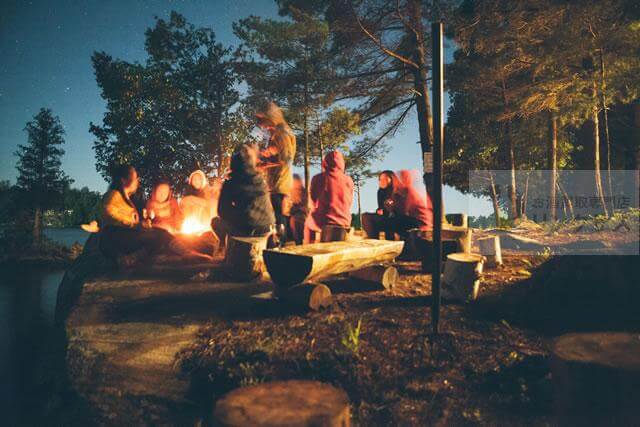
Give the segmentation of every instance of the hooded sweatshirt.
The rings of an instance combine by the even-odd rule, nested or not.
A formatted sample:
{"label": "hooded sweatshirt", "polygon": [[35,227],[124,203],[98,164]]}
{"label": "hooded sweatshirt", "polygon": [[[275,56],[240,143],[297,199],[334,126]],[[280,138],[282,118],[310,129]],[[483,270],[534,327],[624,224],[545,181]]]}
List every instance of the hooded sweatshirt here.
{"label": "hooded sweatshirt", "polygon": [[352,179],[344,173],[345,167],[345,162],[341,153],[336,150],[327,154],[324,159],[322,165],[323,172],[313,177],[310,188],[312,204],[312,211],[311,215],[316,225],[319,227],[326,225],[335,225],[345,227],[350,227],[351,223],[351,210],[352,206],[354,185]]}
{"label": "hooded sweatshirt", "polygon": [[156,195],[157,191],[157,187],[153,189],[150,199],[147,201],[146,208],[149,214],[153,211],[154,217],[152,221],[153,226],[165,229],[170,232],[178,230],[182,223],[182,214],[177,201],[173,195],[171,189],[166,200],[162,202],[157,201]]}
{"label": "hooded sweatshirt", "polygon": [[296,149],[296,139],[291,129],[285,120],[281,110],[274,102],[268,102],[256,116],[269,122],[274,128],[268,145],[277,148],[278,154],[269,159],[269,161],[283,163],[280,166],[267,169],[266,174],[267,181],[270,191],[275,194],[280,194],[289,195],[292,187],[292,179],[291,164],[295,155]]}
{"label": "hooded sweatshirt", "polygon": [[259,228],[267,228],[276,222],[267,186],[261,174],[257,170],[251,158],[248,147],[244,146],[233,155],[231,162],[231,171],[230,178],[224,182],[220,195],[219,208],[219,216],[237,232],[249,232]]}
{"label": "hooded sweatshirt", "polygon": [[396,198],[396,209],[400,214],[414,218],[420,223],[420,229],[427,230],[432,229],[433,225],[433,212],[431,200],[428,194],[418,191],[413,184],[415,173],[410,170],[401,170],[399,178],[401,189],[398,193],[399,197]]}

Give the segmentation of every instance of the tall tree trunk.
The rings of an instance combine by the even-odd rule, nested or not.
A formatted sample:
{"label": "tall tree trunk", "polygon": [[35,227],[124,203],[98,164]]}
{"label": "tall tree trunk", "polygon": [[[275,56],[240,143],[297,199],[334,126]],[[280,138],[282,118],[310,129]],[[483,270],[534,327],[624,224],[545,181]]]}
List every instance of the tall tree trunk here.
{"label": "tall tree trunk", "polygon": [[[510,177],[509,196],[510,206],[509,215],[510,219],[516,219],[518,216],[517,195],[516,174],[515,149],[513,139],[511,133],[511,124],[509,120],[506,120],[504,127],[504,137],[505,143],[508,153],[508,159],[510,171]],[[507,111],[509,107],[509,100],[507,95],[506,82],[504,76],[501,76],[501,85],[504,111]]]}
{"label": "tall tree trunk", "polygon": [[498,195],[496,189],[495,182],[492,173],[489,176],[490,181],[491,197],[492,202],[494,211],[496,227],[500,227],[501,223],[500,218],[500,211],[498,201]]}
{"label": "tall tree trunk", "polygon": [[614,210],[614,205],[611,170],[611,144],[609,131],[608,108],[606,94],[606,76],[604,54],[603,49],[600,49],[599,55],[600,59],[601,94],[601,99],[603,112],[605,140],[606,144],[606,153],[608,190],[610,201],[610,211],[613,216]]}
{"label": "tall tree trunk", "polygon": [[549,112],[549,125],[548,152],[547,164],[547,168],[550,172],[549,187],[549,217],[551,221],[556,221],[556,197],[557,175],[557,117],[553,112]]}
{"label": "tall tree trunk", "polygon": [[521,200],[520,209],[521,217],[523,218],[527,218],[526,205],[527,205],[528,197],[529,182],[530,178],[530,174],[528,173],[526,178],[525,181],[525,186]]}
{"label": "tall tree trunk", "polygon": [[407,30],[408,37],[413,40],[414,51],[413,60],[419,67],[412,70],[414,88],[417,94],[416,105],[416,109],[418,121],[421,147],[423,152],[431,150],[433,142],[433,122],[429,94],[427,79],[429,68],[427,61],[427,56],[425,50],[425,43],[424,28],[422,18],[422,6],[420,0],[409,0],[407,4],[411,26],[413,30]]}
{"label": "tall tree trunk", "polygon": [[34,212],[33,236],[33,240],[34,244],[39,244],[41,240],[42,232],[42,210],[40,206],[36,206]]}
{"label": "tall tree trunk", "polygon": [[357,201],[357,205],[358,219],[361,229],[362,227],[362,222],[361,201],[361,188],[360,179],[357,179],[356,181]]}
{"label": "tall tree trunk", "polygon": [[310,200],[310,162],[309,137],[307,116],[305,112],[304,119],[304,140],[305,138],[304,147],[304,169],[305,189],[306,205],[308,205]]}
{"label": "tall tree trunk", "polygon": [[[593,145],[594,157],[594,172],[596,195],[602,207],[605,216],[608,216],[607,207],[604,198],[604,194],[602,186],[600,162],[600,138],[598,110],[598,105],[597,103],[593,105],[592,118],[594,127],[593,130],[593,139],[594,147]],[[594,83],[594,93],[596,91]]]}

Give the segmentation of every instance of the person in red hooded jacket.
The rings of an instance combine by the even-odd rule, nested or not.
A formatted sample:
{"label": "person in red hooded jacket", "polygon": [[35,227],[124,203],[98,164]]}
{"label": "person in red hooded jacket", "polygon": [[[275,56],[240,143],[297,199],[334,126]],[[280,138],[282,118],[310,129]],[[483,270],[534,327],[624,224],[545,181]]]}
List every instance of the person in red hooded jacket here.
{"label": "person in red hooded jacket", "polygon": [[395,191],[393,196],[396,214],[393,219],[393,228],[395,232],[399,234],[401,238],[406,239],[409,230],[417,228],[423,230],[430,230],[433,226],[433,210],[431,200],[429,196],[424,190],[420,191],[414,186],[414,182],[417,172],[410,170],[402,170],[399,174],[399,188]]}
{"label": "person in red hooded jacket", "polygon": [[343,155],[337,151],[332,151],[325,156],[322,163],[322,173],[313,177],[310,184],[311,212],[305,223],[304,240],[306,244],[312,241],[312,232],[319,233],[324,225],[333,225],[347,228],[351,227],[351,212],[354,188],[353,180],[345,174],[345,163]]}

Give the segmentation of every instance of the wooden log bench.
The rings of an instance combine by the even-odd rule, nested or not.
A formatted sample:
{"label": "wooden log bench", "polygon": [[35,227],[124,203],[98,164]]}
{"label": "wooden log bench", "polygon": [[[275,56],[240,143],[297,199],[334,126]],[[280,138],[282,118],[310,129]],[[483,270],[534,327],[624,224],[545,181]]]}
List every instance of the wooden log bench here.
{"label": "wooden log bench", "polygon": [[273,282],[281,287],[289,287],[306,282],[320,280],[324,278],[358,270],[374,265],[393,261],[402,251],[405,242],[397,241],[384,241],[372,239],[325,243],[317,243],[286,248],[269,250],[264,250],[263,255],[267,270]]}
{"label": "wooden log bench", "polygon": [[560,425],[638,425],[640,418],[640,338],[639,333],[603,332],[601,333],[576,333],[564,335],[556,339],[553,345],[550,358],[554,392],[554,404]]}
{"label": "wooden log bench", "polygon": [[225,395],[216,402],[213,417],[216,425],[233,427],[244,426],[271,427],[291,426],[308,427],[350,427],[350,412],[348,396],[344,391],[328,384],[315,381],[291,380],[289,381],[275,381],[236,389]]}

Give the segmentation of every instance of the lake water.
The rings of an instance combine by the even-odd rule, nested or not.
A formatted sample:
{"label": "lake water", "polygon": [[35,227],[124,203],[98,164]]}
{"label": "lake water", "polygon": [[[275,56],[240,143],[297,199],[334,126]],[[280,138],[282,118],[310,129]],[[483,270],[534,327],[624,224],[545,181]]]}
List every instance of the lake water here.
{"label": "lake water", "polygon": [[[48,391],[42,383],[42,361],[47,358],[49,349],[45,342],[52,329],[54,316],[57,290],[64,273],[61,269],[17,269],[0,270],[0,407],[7,407],[2,412],[1,425],[26,425],[35,424],[43,410]],[[76,242],[84,244],[89,234],[79,229],[47,229],[43,232],[48,237],[69,247]]]}

